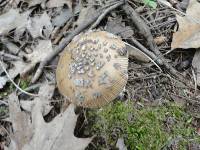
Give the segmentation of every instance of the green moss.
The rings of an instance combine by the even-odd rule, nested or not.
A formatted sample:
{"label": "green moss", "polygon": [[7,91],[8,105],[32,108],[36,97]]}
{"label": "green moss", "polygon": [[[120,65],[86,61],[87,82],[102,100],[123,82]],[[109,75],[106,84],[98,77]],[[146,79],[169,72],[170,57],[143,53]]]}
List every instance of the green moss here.
{"label": "green moss", "polygon": [[27,88],[29,84],[30,80],[29,82],[29,79],[25,80],[21,80],[20,82],[20,86],[23,90]]}
{"label": "green moss", "polygon": [[[178,143],[178,147],[181,149],[185,149],[190,140],[194,140],[200,143],[200,137],[196,136],[195,130],[192,126],[192,118],[189,114],[185,113],[183,108],[180,107],[173,104],[168,104],[167,106],[147,107],[137,110],[139,109],[134,108],[134,104],[130,102],[126,103],[122,102],[117,102],[109,105],[101,109],[94,113],[94,111],[89,113],[89,117],[95,118],[95,122],[92,128],[94,133],[105,138],[107,144],[111,146],[111,147],[116,145],[117,138],[123,137],[127,146],[128,147],[133,150],[159,150],[169,145],[170,142],[178,137],[181,137]],[[170,119],[172,121],[166,121]]]}

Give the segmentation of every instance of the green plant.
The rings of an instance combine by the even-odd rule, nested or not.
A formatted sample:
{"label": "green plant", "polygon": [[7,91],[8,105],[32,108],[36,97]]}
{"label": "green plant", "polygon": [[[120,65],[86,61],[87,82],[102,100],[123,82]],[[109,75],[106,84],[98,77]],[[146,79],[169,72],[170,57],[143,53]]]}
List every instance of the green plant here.
{"label": "green plant", "polygon": [[[95,119],[95,122],[92,128],[94,133],[105,138],[105,140],[110,147],[114,147],[118,138],[123,137],[127,146],[132,150],[147,150],[145,149],[154,150],[159,150],[164,147],[168,146],[170,142],[178,137],[181,137],[178,143],[179,148],[185,149],[190,140],[196,140],[200,143],[200,138],[199,138],[191,124],[193,119],[190,115],[184,112],[184,108],[174,105],[176,104],[171,103],[165,106],[150,107],[149,106],[139,109],[134,108],[134,104],[131,102],[126,103],[122,102],[115,102],[101,109],[94,113],[94,112],[91,113]],[[170,117],[171,121],[168,121]]]}
{"label": "green plant", "polygon": [[30,80],[31,79],[24,79],[26,80],[21,80],[20,82],[20,86],[23,90],[27,88],[29,84]]}
{"label": "green plant", "polygon": [[157,7],[157,4],[155,0],[143,0],[144,4],[154,9],[158,8]]}

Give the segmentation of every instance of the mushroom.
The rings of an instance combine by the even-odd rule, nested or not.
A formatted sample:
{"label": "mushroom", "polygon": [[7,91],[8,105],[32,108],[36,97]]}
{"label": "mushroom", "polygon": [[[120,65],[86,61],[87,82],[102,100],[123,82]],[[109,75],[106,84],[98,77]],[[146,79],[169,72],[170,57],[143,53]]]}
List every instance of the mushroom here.
{"label": "mushroom", "polygon": [[128,77],[127,73],[128,61],[128,55],[126,50],[126,46],[123,41],[116,36],[110,33],[103,31],[94,31],[82,34],[75,37],[68,45],[64,50],[61,55],[58,64],[56,72],[56,77],[58,88],[61,94],[67,97],[69,101],[79,106],[94,108],[96,107],[100,107],[111,101],[117,97],[126,85]]}

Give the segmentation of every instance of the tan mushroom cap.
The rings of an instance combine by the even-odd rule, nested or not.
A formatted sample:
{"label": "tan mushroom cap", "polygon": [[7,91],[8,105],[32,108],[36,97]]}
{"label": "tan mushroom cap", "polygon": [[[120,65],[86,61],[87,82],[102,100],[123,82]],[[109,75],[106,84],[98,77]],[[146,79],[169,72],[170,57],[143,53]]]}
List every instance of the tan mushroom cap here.
{"label": "tan mushroom cap", "polygon": [[58,87],[60,92],[69,99],[69,101],[79,106],[88,107],[92,108],[95,107],[100,107],[111,101],[116,98],[125,86],[127,81],[128,75],[127,76],[128,59],[125,45],[119,38],[112,34],[104,31],[94,31],[83,34],[77,36],[70,42],[61,55],[57,68],[56,73],[56,78]]}

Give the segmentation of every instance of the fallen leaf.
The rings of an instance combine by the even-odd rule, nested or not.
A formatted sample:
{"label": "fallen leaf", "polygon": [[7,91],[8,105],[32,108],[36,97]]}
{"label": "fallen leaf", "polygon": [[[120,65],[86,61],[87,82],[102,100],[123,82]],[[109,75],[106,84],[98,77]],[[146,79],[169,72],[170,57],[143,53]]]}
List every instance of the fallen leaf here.
{"label": "fallen leaf", "polygon": [[0,75],[0,89],[2,89],[6,83],[7,82],[7,78],[4,76],[1,77]]}
{"label": "fallen leaf", "polygon": [[29,54],[28,54],[27,58],[29,59],[27,60],[30,60],[32,64],[38,63],[39,62],[45,59],[49,52],[50,53],[53,51],[51,41],[49,40],[40,40],[38,44],[39,45],[35,45],[37,46],[33,48],[33,53]]}
{"label": "fallen leaf", "polygon": [[176,15],[179,26],[179,27],[178,31],[174,33],[173,38],[172,45],[172,49],[179,48],[186,48],[184,49],[191,48],[199,48],[200,46],[200,14],[200,3],[195,0],[190,0],[190,2],[186,12],[186,16],[182,17],[178,15],[177,16]]}
{"label": "fallen leaf", "polygon": [[46,12],[45,12],[40,16],[36,16],[34,17],[29,19],[28,22],[29,22],[27,26],[27,28],[33,38],[41,37],[46,36],[44,37],[49,38],[51,33],[52,33],[53,27],[51,23],[50,18]]}
{"label": "fallen leaf", "polygon": [[56,16],[56,17],[52,19],[52,22],[53,26],[58,26],[59,27],[64,25],[72,16],[72,11],[69,9],[62,9],[60,12],[60,14]]}
{"label": "fallen leaf", "polygon": [[72,0],[49,0],[46,5],[48,8],[61,7],[65,4],[71,9],[72,7]]}
{"label": "fallen leaf", "polygon": [[29,66],[28,65],[28,64],[20,60],[16,61],[11,61],[11,62],[13,65],[13,67],[8,70],[8,73],[13,80],[17,75],[22,73],[23,71],[24,73],[24,69]]}
{"label": "fallen leaf", "polygon": [[20,14],[18,9],[11,9],[6,13],[2,14],[0,17],[0,36],[7,34],[10,30],[12,30],[16,28],[18,29],[23,28],[26,26],[27,22],[27,20],[29,13],[28,11],[24,13]]}
{"label": "fallen leaf", "polygon": [[6,38],[2,38],[1,41],[6,47],[9,51],[10,52],[13,54],[17,54],[19,52],[20,48],[12,42],[10,41],[8,41],[10,40]]}
{"label": "fallen leaf", "polygon": [[[58,149],[62,150],[66,149],[67,150],[81,150],[85,149],[87,145],[91,142],[92,138],[78,138],[74,136],[74,130],[77,120],[77,116],[74,111],[74,105],[71,104],[65,111],[57,116],[51,121],[47,123],[44,120],[42,113],[44,109],[44,104],[45,104],[43,100],[37,99],[35,104],[33,106],[31,113],[31,117],[28,121],[25,112],[21,111],[18,101],[17,97],[13,94],[9,100],[9,106],[11,106],[10,116],[12,116],[12,123],[14,124],[13,129],[14,133],[12,134],[17,138],[13,139],[11,137],[11,144],[7,149],[11,150],[15,149],[16,150],[58,150]],[[29,128],[29,131],[25,130]],[[41,93],[45,91],[40,91]],[[30,125],[30,120],[32,121]],[[21,129],[24,128],[24,130]]]}
{"label": "fallen leaf", "polygon": [[30,126],[31,124],[30,116],[27,116],[29,115],[21,111],[19,101],[17,95],[16,97],[16,93],[11,93],[8,98],[9,110],[9,118],[12,123],[13,129],[13,133],[11,136],[11,143],[9,148],[13,150],[21,150],[22,146],[23,148],[24,143],[27,143],[31,138],[32,133],[33,134],[31,129],[32,127]]}
{"label": "fallen leaf", "polygon": [[91,14],[92,16],[94,12],[95,14],[95,10],[93,6],[88,6],[90,7],[82,7],[80,12],[79,15],[79,16],[75,24],[74,25],[74,26],[78,26],[82,25],[85,21],[86,20],[88,20],[86,19],[91,17]]}
{"label": "fallen leaf", "polygon": [[26,56],[28,63],[23,61],[14,61],[10,62],[15,66],[8,71],[8,72],[11,77],[11,78],[15,78],[19,73],[22,77],[23,76],[28,72],[32,70],[38,62],[40,62],[44,60],[48,54],[49,53],[53,51],[51,41],[49,40],[39,40],[37,45],[34,47],[33,48],[33,52],[31,54],[27,54]]}
{"label": "fallen leaf", "polygon": [[[0,64],[0,76],[4,71],[4,70],[1,66]],[[5,69],[7,69],[8,65],[3,62],[2,63]]]}
{"label": "fallen leaf", "polygon": [[49,84],[43,83],[38,94],[39,96],[34,99],[35,100],[30,101],[26,100],[25,102],[25,100],[21,100],[20,103],[22,108],[28,112],[31,112],[32,109],[35,104],[36,104],[37,100],[39,100],[43,102],[44,107],[43,110],[44,108],[42,115],[43,113],[43,116],[49,113],[52,108],[53,107],[49,105],[49,102],[51,101],[49,101],[52,97],[54,93],[55,87],[55,85],[53,84]]}
{"label": "fallen leaf", "polygon": [[120,36],[124,39],[126,39],[130,38],[133,34],[134,33],[130,26],[125,26],[125,23],[122,22],[122,18],[121,17],[119,18],[110,18],[112,17],[108,18],[108,20],[107,24],[105,28],[105,30],[116,35]]}

